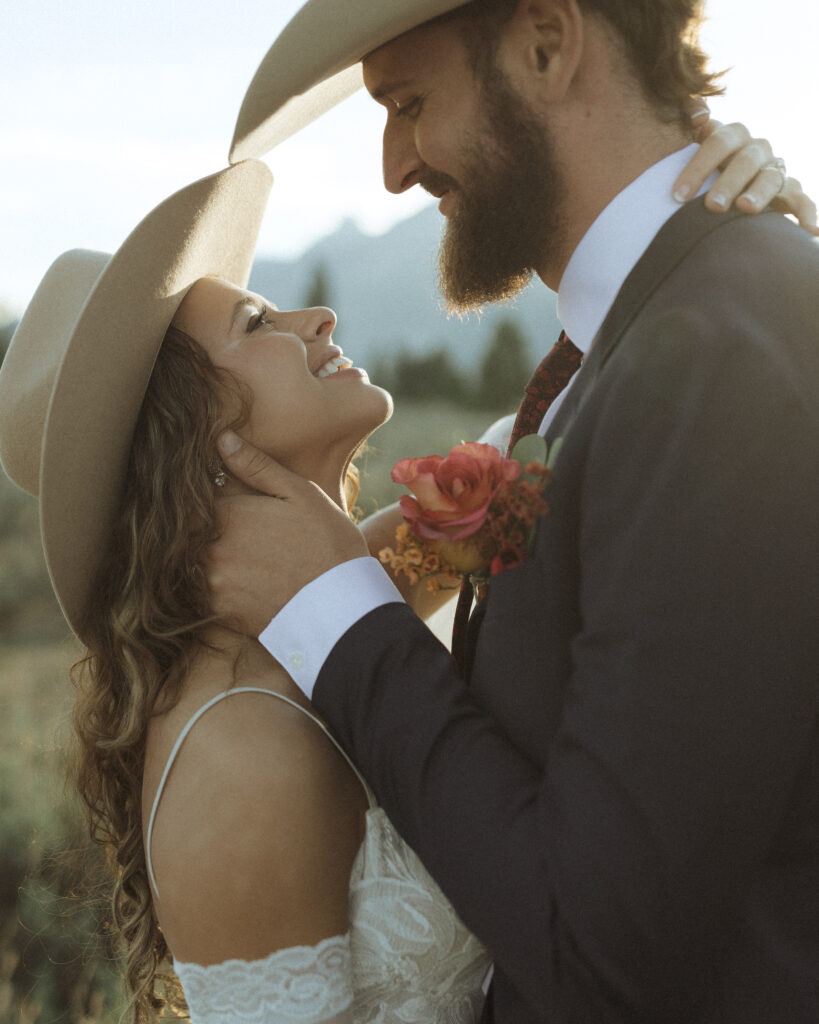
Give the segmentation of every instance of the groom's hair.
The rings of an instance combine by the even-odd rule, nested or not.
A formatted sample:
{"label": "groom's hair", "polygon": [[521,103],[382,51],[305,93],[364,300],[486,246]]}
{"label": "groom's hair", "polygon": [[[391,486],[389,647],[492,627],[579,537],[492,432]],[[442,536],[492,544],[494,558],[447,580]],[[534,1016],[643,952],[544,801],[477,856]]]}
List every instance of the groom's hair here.
{"label": "groom's hair", "polygon": [[[607,22],[645,96],[662,120],[668,122],[676,121],[686,128],[690,125],[688,103],[690,97],[716,95],[724,91],[717,81],[720,76],[707,70],[707,57],[700,47],[698,37],[703,18],[704,0],[578,0],[579,6],[585,15],[600,17]],[[478,78],[485,79],[494,66],[499,41],[504,27],[515,11],[518,0],[474,0],[443,17],[460,23],[473,68]]]}

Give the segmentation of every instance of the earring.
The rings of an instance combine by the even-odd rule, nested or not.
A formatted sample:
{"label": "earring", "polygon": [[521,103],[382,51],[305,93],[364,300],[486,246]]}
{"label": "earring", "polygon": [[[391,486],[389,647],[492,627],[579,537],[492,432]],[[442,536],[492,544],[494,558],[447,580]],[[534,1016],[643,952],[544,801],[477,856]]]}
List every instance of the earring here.
{"label": "earring", "polygon": [[212,476],[212,480],[215,485],[220,488],[225,486],[228,478],[224,466],[220,460],[216,459],[211,459],[207,465],[207,471]]}

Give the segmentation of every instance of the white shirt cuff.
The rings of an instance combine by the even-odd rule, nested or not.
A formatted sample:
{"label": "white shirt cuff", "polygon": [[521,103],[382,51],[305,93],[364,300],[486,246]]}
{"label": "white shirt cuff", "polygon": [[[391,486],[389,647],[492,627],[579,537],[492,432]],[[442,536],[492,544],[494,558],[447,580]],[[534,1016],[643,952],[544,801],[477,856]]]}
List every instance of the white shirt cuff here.
{"label": "white shirt cuff", "polygon": [[388,603],[403,602],[402,596],[376,558],[364,556],[337,565],[303,587],[281,610],[259,636],[260,642],[289,673],[306,696],[310,699],[320,670],[338,640],[360,619],[374,609]]}

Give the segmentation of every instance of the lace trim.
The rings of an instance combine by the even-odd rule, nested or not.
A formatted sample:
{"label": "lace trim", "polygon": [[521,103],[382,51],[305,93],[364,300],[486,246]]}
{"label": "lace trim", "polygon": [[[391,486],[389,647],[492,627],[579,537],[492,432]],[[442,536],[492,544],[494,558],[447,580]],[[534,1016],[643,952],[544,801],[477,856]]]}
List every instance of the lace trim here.
{"label": "lace trim", "polygon": [[176,961],[174,968],[182,984],[193,1021],[197,1024],[226,1024],[240,1022],[266,1022],[274,1019],[280,1024],[301,1024],[328,1018],[350,1007],[353,997],[351,982],[349,934],[327,938],[314,946],[299,946],[277,951],[262,959],[251,961],[233,959],[214,965],[201,965]]}
{"label": "lace trim", "polygon": [[481,984],[489,965],[489,957],[476,938],[467,930],[414,851],[402,840],[381,808],[368,811],[366,836],[353,868],[350,889],[352,974],[355,993],[354,1012],[356,1024],[475,1024],[480,1018],[484,997]]}

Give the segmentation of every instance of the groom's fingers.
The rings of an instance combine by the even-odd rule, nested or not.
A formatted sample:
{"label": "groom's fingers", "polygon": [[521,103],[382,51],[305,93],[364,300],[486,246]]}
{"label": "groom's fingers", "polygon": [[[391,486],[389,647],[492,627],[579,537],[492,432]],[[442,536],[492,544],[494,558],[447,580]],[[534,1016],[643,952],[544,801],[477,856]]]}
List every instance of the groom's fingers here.
{"label": "groom's fingers", "polygon": [[221,619],[248,636],[258,636],[273,617],[301,588],[337,564],[369,554],[364,537],[337,502],[315,484],[295,474],[230,431],[217,441],[221,457],[229,473],[255,490],[257,494],[219,497],[218,506],[220,524],[219,537],[209,545],[206,568],[211,610]]}
{"label": "groom's fingers", "polygon": [[222,460],[232,475],[256,490],[272,497],[287,499],[292,493],[293,487],[298,485],[299,477],[277,463],[265,453],[242,439],[232,431],[225,431],[219,438],[217,443]]}

